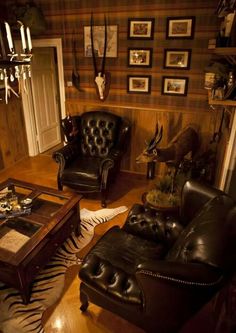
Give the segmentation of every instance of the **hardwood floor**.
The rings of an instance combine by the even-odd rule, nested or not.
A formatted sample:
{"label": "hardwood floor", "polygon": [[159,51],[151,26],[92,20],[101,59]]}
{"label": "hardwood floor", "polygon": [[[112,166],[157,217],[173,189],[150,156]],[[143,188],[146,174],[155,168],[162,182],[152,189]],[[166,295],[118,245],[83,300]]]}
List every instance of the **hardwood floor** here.
{"label": "hardwood floor", "polygon": [[[46,333],[103,333],[115,332],[138,333],[144,332],[142,330],[122,319],[90,303],[88,311],[84,314],[80,313],[79,286],[80,281],[77,276],[79,266],[73,266],[68,271],[66,275],[64,294],[58,303],[47,309],[43,316],[43,321]],[[0,172],[0,182],[10,177],[55,188],[57,188],[56,178],[57,172],[57,165],[48,154],[42,154],[35,157],[28,158],[19,162],[14,166],[4,171]],[[136,202],[141,202],[141,194],[153,185],[153,181],[146,180],[145,176],[133,175],[122,173],[113,188],[109,196],[108,208],[114,208],[125,204],[129,209]],[[95,234],[92,242],[78,255],[84,256],[92,245],[113,225],[123,225],[128,213],[122,213],[110,221],[95,228]],[[97,210],[101,208],[99,195],[92,198],[83,198],[81,201],[81,208],[86,208],[90,210]]]}
{"label": "hardwood floor", "polygon": [[[79,286],[80,282],[77,275],[80,266],[73,266],[67,271],[63,296],[58,302],[46,310],[43,316],[43,322],[46,333],[139,333],[143,333],[144,331],[115,315],[92,304],[90,304],[87,312],[83,314],[80,313]],[[19,162],[14,166],[4,171],[0,172],[0,182],[9,177],[47,186],[57,188],[56,178],[57,172],[57,165],[48,154],[42,154],[35,157],[28,158]],[[125,204],[129,210],[135,202],[141,202],[141,194],[154,186],[155,180],[147,180],[145,175],[133,175],[122,173],[115,184],[112,191],[109,196],[108,208],[114,208]],[[110,221],[100,225],[95,228],[95,234],[91,243],[78,254],[82,257],[86,254],[90,247],[113,225],[123,225],[128,212],[119,215]],[[81,201],[81,208],[86,208],[90,210],[96,210],[101,209],[99,196],[92,198],[83,198]],[[206,321],[203,326],[199,327],[195,325],[191,325],[182,331],[182,333],[194,333],[198,332],[205,333],[212,333]]]}

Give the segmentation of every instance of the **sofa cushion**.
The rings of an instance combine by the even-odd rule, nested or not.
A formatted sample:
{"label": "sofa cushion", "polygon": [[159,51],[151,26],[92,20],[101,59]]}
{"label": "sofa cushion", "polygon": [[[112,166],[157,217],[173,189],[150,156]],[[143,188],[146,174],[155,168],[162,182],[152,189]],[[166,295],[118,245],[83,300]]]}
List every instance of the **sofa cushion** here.
{"label": "sofa cushion", "polygon": [[94,184],[95,181],[99,186],[101,176],[100,172],[101,158],[97,158],[85,157],[82,156],[78,159],[74,160],[71,164],[69,168],[65,168],[62,177],[62,181],[65,182],[70,182],[76,184],[84,183],[85,184]]}
{"label": "sofa cushion", "polygon": [[226,256],[228,244],[228,231],[227,216],[231,207],[234,205],[234,200],[225,195],[219,195],[206,203],[198,214],[193,219],[189,224],[182,232],[176,242],[167,255],[166,259],[169,261],[188,262],[198,262],[208,264],[225,270],[227,263]]}

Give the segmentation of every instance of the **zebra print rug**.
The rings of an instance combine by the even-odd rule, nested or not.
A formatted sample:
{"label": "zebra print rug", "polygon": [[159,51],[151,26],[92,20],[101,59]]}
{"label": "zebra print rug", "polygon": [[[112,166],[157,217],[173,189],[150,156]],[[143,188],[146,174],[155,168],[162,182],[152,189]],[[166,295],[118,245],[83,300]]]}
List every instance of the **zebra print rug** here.
{"label": "zebra print rug", "polygon": [[94,212],[86,209],[81,209],[81,235],[77,238],[73,233],[63,244],[45,267],[34,280],[31,297],[29,304],[23,305],[21,297],[17,290],[8,287],[0,282],[0,330],[4,333],[43,333],[44,331],[41,322],[42,314],[49,306],[54,304],[61,296],[63,292],[65,275],[68,268],[73,265],[80,264],[81,260],[75,255],[92,240],[94,233],[94,227],[111,219],[121,213],[127,211],[127,206],[121,206],[114,209],[102,209]]}

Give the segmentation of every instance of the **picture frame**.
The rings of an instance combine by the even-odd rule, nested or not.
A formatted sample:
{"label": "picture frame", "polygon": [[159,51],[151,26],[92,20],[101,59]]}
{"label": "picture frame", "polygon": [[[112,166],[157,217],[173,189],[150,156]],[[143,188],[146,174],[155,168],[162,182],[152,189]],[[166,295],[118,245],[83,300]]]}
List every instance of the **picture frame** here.
{"label": "picture frame", "polygon": [[155,18],[129,18],[128,21],[128,39],[139,40],[152,40],[154,37],[154,30]]}
{"label": "picture frame", "polygon": [[150,94],[151,92],[151,75],[128,75],[127,78],[127,92],[129,93],[133,93]]}
{"label": "picture frame", "polygon": [[191,54],[191,49],[180,49],[174,48],[172,49],[164,49],[164,63],[163,67],[167,69],[180,69],[180,70],[184,69],[188,69],[190,68]]}
{"label": "picture frame", "polygon": [[188,77],[168,76],[163,76],[162,79],[162,94],[164,95],[181,96],[185,96],[187,95],[188,85]]}
{"label": "picture frame", "polygon": [[167,18],[166,37],[168,39],[193,39],[194,37],[195,23],[195,16],[190,16],[188,17],[169,17]]}
{"label": "picture frame", "polygon": [[[116,58],[118,55],[118,25],[108,25],[107,28],[107,37],[108,35],[107,42],[106,57],[109,58]],[[94,40],[94,45],[95,53],[97,57],[103,57],[104,48],[105,26],[103,25],[96,25],[98,26],[93,26]],[[90,26],[84,26],[84,56],[87,57],[92,57],[91,42]]]}
{"label": "picture frame", "polygon": [[151,48],[128,48],[128,66],[131,67],[152,67],[152,57],[153,49]]}

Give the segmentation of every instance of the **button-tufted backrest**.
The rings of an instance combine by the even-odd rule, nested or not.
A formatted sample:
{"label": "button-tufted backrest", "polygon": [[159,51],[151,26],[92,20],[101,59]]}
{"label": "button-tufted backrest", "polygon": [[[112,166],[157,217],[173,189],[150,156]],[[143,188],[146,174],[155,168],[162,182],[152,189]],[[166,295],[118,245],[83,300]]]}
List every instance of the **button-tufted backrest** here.
{"label": "button-tufted backrest", "polygon": [[235,204],[232,198],[225,195],[219,195],[206,203],[198,214],[193,219],[182,232],[176,242],[167,255],[166,259],[170,261],[176,261],[185,263],[189,262],[198,263],[203,263],[226,270],[229,263],[232,265],[231,259],[233,255],[229,250],[230,226],[228,222],[228,216],[230,213],[231,209]]}
{"label": "button-tufted backrest", "polygon": [[81,140],[81,150],[84,155],[98,157],[106,157],[109,153],[111,149],[114,145],[118,135],[121,123],[121,119],[119,116],[103,111],[90,111],[85,113],[81,115],[81,126],[80,130]]}
{"label": "button-tufted backrest", "polygon": [[182,231],[183,228],[174,217],[166,216],[160,212],[147,206],[139,204],[134,204],[132,208],[129,213],[125,223],[122,229],[129,233],[131,233],[140,237],[160,243],[161,242],[168,245],[168,249],[174,243]]}

